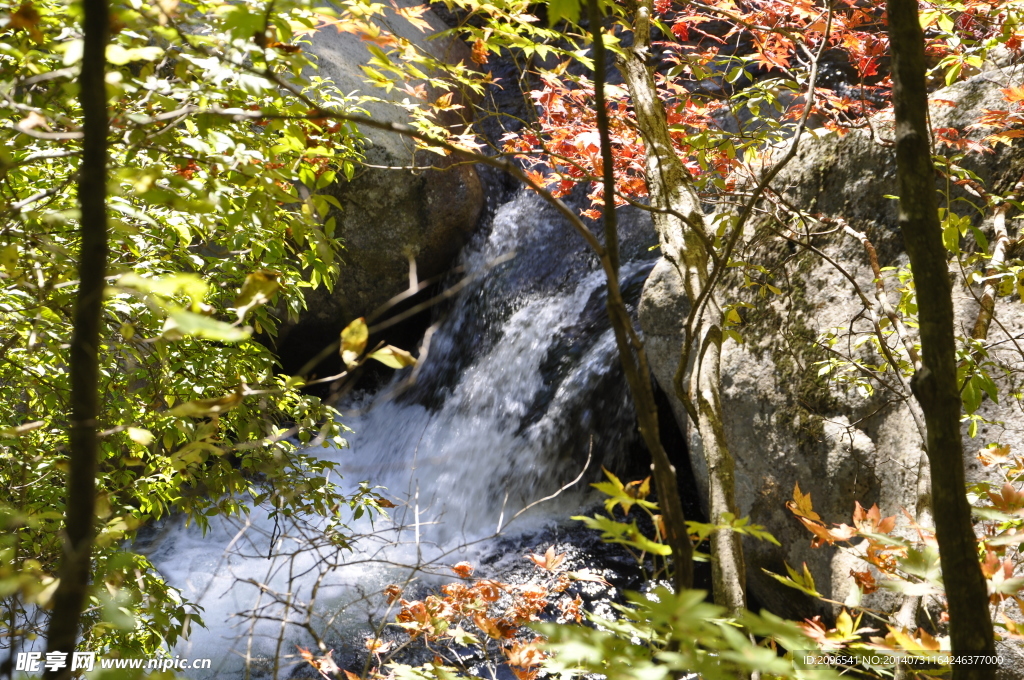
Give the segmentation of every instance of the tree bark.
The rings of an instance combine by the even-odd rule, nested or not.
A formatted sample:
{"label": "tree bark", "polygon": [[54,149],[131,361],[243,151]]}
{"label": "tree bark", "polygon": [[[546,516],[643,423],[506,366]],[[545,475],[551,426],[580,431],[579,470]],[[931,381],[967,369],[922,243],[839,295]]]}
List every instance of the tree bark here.
{"label": "tree bark", "polygon": [[105,53],[109,31],[109,9],[107,0],[84,0],[84,41],[82,65],[79,81],[79,100],[82,107],[84,140],[77,190],[81,212],[79,232],[81,240],[78,269],[80,283],[74,311],[74,328],[70,346],[71,416],[69,439],[70,463],[68,479],[62,564],[47,635],[47,652],[66,653],[64,668],[44,672],[47,680],[71,678],[71,663],[90,579],[95,510],[98,446],[97,429],[100,401],[98,390],[98,355],[108,247],[106,210],[107,146],[108,123],[105,80]]}
{"label": "tree bark", "polygon": [[[899,195],[899,222],[912,267],[918,303],[923,364],[910,383],[923,411],[927,429],[927,449],[930,462],[934,517],[945,588],[949,606],[951,643],[953,654],[995,654],[986,583],[981,572],[966,490],[960,420],[962,407],[956,377],[956,354],[951,282],[938,218],[935,177],[926,117],[928,103],[925,82],[924,41],[915,0],[888,0],[887,5],[893,67],[897,173]],[[994,678],[995,666],[953,665],[953,680],[978,680]]]}
{"label": "tree bark", "polygon": [[617,225],[614,196],[615,186],[613,161],[604,91],[606,55],[603,42],[601,17],[596,0],[587,0],[588,16],[594,43],[594,61],[595,101],[602,154],[605,245],[601,253],[608,279],[607,307],[622,364],[637,412],[639,429],[652,457],[652,473],[669,545],[672,549],[674,587],[678,593],[693,586],[693,550],[682,507],[675,470],[660,440],[657,409],[649,366],[644,348],[637,337],[619,288],[618,275],[619,265]]}
{"label": "tree bark", "polygon": [[[675,153],[663,106],[658,98],[652,72],[648,65],[652,0],[645,0],[638,6],[634,23],[633,45],[620,67],[634,106],[638,123],[646,148],[647,184],[653,220],[659,235],[663,256],[676,267],[690,301],[696,301],[709,282],[709,253],[701,234],[707,235],[704,213],[688,172]],[[677,383],[677,396],[686,404],[701,436],[708,473],[710,519],[714,523],[723,523],[726,512],[738,517],[734,495],[734,462],[726,442],[720,395],[720,371],[723,313],[716,296],[712,294],[692,336],[683,339],[698,351],[691,353],[689,384],[684,388]],[[746,608],[745,568],[740,535],[728,528],[713,531],[711,538],[713,588],[715,601],[737,614]]]}

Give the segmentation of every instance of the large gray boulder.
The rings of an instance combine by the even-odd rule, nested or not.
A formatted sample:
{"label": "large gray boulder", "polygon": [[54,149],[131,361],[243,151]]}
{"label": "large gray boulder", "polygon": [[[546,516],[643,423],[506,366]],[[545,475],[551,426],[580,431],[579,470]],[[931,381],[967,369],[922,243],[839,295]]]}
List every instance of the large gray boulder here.
{"label": "large gray boulder", "polygon": [[[308,309],[301,323],[322,329],[338,329],[352,319],[367,314],[408,286],[410,256],[415,258],[420,280],[445,272],[476,225],[485,199],[475,167],[433,154],[416,153],[411,140],[396,134],[373,129],[363,129],[367,144],[364,153],[366,166],[358,168],[351,182],[341,179],[327,191],[337,198],[343,209],[334,212],[335,233],[345,245],[341,275],[332,293],[321,288],[307,295]],[[408,123],[407,111],[389,102],[399,102],[408,95],[395,88],[390,93],[369,84],[362,68],[371,58],[365,42],[352,33],[338,32],[328,27],[313,35],[313,50],[319,61],[319,76],[332,81],[344,93],[359,93],[388,101],[366,103],[362,107],[376,121]],[[449,28],[430,10],[420,17],[431,26],[425,32],[388,10],[389,23],[395,34],[438,59],[453,65],[470,63],[469,49],[455,38],[429,39],[434,34]],[[467,108],[454,112],[444,123],[454,126],[461,124],[459,114]],[[410,7],[420,3],[403,0],[397,6]],[[416,169],[430,166],[439,169]]]}
{"label": "large gray boulder", "polygon": [[[810,536],[785,507],[796,483],[812,495],[815,508],[826,522],[850,522],[855,499],[868,507],[876,501],[886,515],[902,516],[903,507],[914,513],[921,438],[906,405],[881,389],[867,397],[818,375],[817,363],[828,357],[816,340],[831,327],[865,327],[864,309],[851,284],[832,264],[766,231],[780,226],[763,218],[750,225],[749,244],[740,259],[759,262],[773,271],[772,283],[787,293],[762,299],[735,284],[725,296],[754,306],[743,310],[742,345],[729,339],[723,348],[722,393],[726,433],[736,464],[736,496],[740,512],[771,530],[783,547],[752,541],[746,542],[749,589],[754,598],[777,613],[797,617],[825,611],[819,605],[772,580],[763,570],[785,574],[784,562],[799,569],[806,561],[822,594],[842,603],[850,592],[850,569],[864,567],[834,548],[810,549]],[[821,134],[804,141],[797,156],[773,182],[792,203],[812,213],[841,218],[873,240],[883,267],[907,263],[896,222],[896,202],[883,196],[896,192],[893,148],[876,143],[867,130],[841,135]],[[653,270],[642,297],[639,317],[658,384],[671,395],[681,342],[680,326],[690,307],[674,269],[662,261]],[[993,70],[935,94],[934,99],[956,102],[956,107],[936,102],[931,111],[933,127],[963,127],[985,110],[1004,108],[998,87],[1007,85],[1007,75]],[[983,427],[975,439],[964,436],[968,474],[976,479],[984,473],[975,457],[979,448],[994,440],[1024,451],[1024,416],[1007,389],[1003,404],[984,403],[980,412],[1001,425]],[[964,160],[992,190],[1007,191],[1024,173],[1024,148],[1003,146],[995,153]],[[873,277],[862,244],[841,232],[816,238],[813,244],[842,266],[869,296],[873,295]],[[989,338],[999,359],[1024,369],[1024,363],[1005,334],[1021,333],[1022,301],[1002,297],[996,311],[1004,327],[993,325]],[[673,395],[674,415],[688,433],[695,476],[706,500],[706,471],[702,465],[700,437]],[[955,289],[960,326],[969,332],[979,307],[963,285]],[[953,206],[959,214],[971,214],[975,209],[962,200]],[[975,223],[991,235],[990,216]],[[889,137],[884,121],[876,121],[876,130]],[[960,190],[953,197],[978,201]]]}

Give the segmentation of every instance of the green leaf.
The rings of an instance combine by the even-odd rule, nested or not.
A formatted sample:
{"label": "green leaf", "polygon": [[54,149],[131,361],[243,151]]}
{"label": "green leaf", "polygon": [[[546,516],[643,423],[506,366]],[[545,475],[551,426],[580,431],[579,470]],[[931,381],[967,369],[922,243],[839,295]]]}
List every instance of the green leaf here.
{"label": "green leaf", "polygon": [[931,582],[937,583],[941,576],[938,550],[932,546],[927,546],[922,549],[912,548],[908,549],[906,556],[898,560],[899,566],[903,571]]}
{"label": "green leaf", "polygon": [[579,0],[550,0],[548,4],[548,17],[549,25],[553,26],[563,19],[571,23],[577,23],[580,12],[580,4]]}
{"label": "green leaf", "polygon": [[7,270],[9,275],[14,275],[15,270],[19,257],[18,247],[12,244],[0,246],[0,266]]}
{"label": "green leaf", "polygon": [[942,234],[942,238],[943,244],[947,250],[952,253],[959,253],[959,248],[960,232],[955,223],[951,220],[943,227]]}
{"label": "green leaf", "polygon": [[981,404],[982,396],[982,392],[978,389],[978,385],[975,379],[978,376],[972,376],[972,378],[966,382],[962,391],[961,396],[965,411],[970,414],[975,412]]}
{"label": "green leaf", "polygon": [[602,540],[612,543],[617,543],[636,548],[642,551],[665,556],[672,554],[670,546],[653,541],[642,534],[635,521],[630,524],[619,522],[605,516],[598,515],[594,517],[574,516],[572,519],[581,521],[589,528],[602,532]]}
{"label": "green leaf", "polygon": [[[155,277],[143,277],[133,273],[129,273],[120,277],[115,284],[116,287],[133,289],[146,293],[153,293],[166,298],[171,298],[180,294],[189,298],[192,307],[195,311],[208,293],[209,286],[202,278],[195,274],[178,273]],[[162,306],[166,306],[163,301],[158,299]]]}
{"label": "green leaf", "polygon": [[461,626],[457,626],[456,628],[448,633],[455,643],[462,646],[479,645],[480,641],[478,637],[464,630]]}
{"label": "green leaf", "polygon": [[823,597],[816,589],[814,580],[807,567],[806,563],[804,563],[802,573],[795,570],[787,564],[785,564],[789,576],[785,577],[762,568],[764,572],[781,583],[787,586],[798,590],[816,598]]}
{"label": "green leaf", "polygon": [[168,312],[168,317],[163,330],[163,338],[170,340],[177,340],[184,336],[191,336],[224,342],[238,342],[251,338],[251,328],[247,327],[240,328],[209,317],[182,309],[173,309]]}

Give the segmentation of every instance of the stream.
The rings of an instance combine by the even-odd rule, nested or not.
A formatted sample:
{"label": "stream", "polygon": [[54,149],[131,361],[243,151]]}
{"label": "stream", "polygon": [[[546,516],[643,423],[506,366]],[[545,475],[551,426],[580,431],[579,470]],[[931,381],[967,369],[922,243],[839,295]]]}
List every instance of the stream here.
{"label": "stream", "polygon": [[[247,520],[216,520],[207,533],[171,521],[141,547],[171,584],[202,608],[206,630],[197,629],[173,651],[185,658],[211,658],[213,669],[195,677],[289,677],[297,646],[314,646],[313,630],[338,658],[354,658],[364,636],[379,628],[385,613],[380,592],[388,583],[431,583],[451,576],[448,566],[463,560],[486,566],[478,575],[492,575],[519,563],[530,540],[559,539],[573,543],[568,518],[594,501],[586,483],[598,479],[601,465],[619,469],[646,465],[604,307],[604,275],[580,238],[537,196],[520,190],[503,203],[461,253],[460,262],[472,280],[438,316],[416,384],[394,396],[408,375],[400,374],[375,394],[363,393],[342,404],[343,421],[351,430],[348,449],[321,449],[319,454],[339,463],[348,490],[362,480],[387,489],[385,493],[396,505],[388,520],[363,518],[343,530],[325,518],[273,519],[257,507]],[[623,289],[634,306],[656,255],[654,234],[647,215],[631,209],[622,212]],[[585,470],[582,482],[517,517],[522,509],[576,479]],[[355,535],[346,549],[339,542],[342,532]],[[494,260],[514,252],[513,259],[495,266]]]}

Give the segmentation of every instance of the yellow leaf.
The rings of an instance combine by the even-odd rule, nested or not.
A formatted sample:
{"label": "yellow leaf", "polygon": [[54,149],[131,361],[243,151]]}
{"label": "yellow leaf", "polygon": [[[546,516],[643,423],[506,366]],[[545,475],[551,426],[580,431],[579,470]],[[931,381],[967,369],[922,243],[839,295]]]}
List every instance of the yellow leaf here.
{"label": "yellow leaf", "polygon": [[35,421],[0,430],[0,437],[19,437],[44,425],[44,421]]}
{"label": "yellow leaf", "polygon": [[242,388],[221,397],[195,400],[183,403],[170,410],[170,415],[185,417],[203,417],[222,414],[240,405],[243,399]]}
{"label": "yellow leaf", "polygon": [[841,634],[844,638],[848,638],[852,637],[854,629],[854,624],[852,619],[846,609],[844,608],[841,613],[837,618],[836,623],[836,631]]}
{"label": "yellow leaf", "polygon": [[803,494],[800,489],[798,481],[794,486],[793,500],[786,503],[788,509],[798,516],[817,521],[821,519],[819,515],[812,508],[811,493]]}
{"label": "yellow leaf", "polygon": [[235,301],[235,306],[239,321],[243,320],[245,316],[251,309],[267,303],[271,298],[281,287],[279,280],[280,275],[277,271],[265,270],[259,270],[247,276]]}
{"label": "yellow leaf", "polygon": [[390,345],[388,345],[370,354],[369,358],[374,359],[392,368],[397,369],[415,365],[417,360],[408,352]]}
{"label": "yellow leaf", "polygon": [[346,366],[350,367],[356,363],[363,352],[369,339],[368,328],[364,318],[360,317],[349,324],[341,333],[341,345],[340,350],[342,359]]}
{"label": "yellow leaf", "polygon": [[7,270],[9,275],[14,276],[19,257],[18,247],[12,244],[9,244],[4,246],[0,247],[0,266]]}
{"label": "yellow leaf", "polygon": [[422,5],[403,8],[395,6],[396,13],[422,32],[432,31],[432,27],[429,23],[421,18],[424,13],[429,10],[429,5]]}
{"label": "yellow leaf", "polygon": [[147,446],[154,440],[154,435],[149,430],[141,428],[130,427],[126,430],[128,435],[131,440],[143,446]]}
{"label": "yellow leaf", "polygon": [[602,465],[602,470],[611,482],[620,490],[624,490],[624,486],[617,476],[612,473]]}

